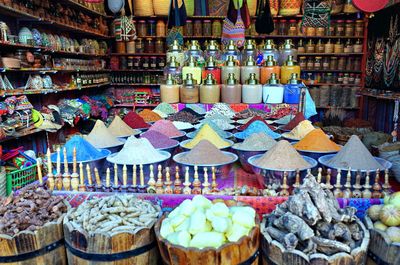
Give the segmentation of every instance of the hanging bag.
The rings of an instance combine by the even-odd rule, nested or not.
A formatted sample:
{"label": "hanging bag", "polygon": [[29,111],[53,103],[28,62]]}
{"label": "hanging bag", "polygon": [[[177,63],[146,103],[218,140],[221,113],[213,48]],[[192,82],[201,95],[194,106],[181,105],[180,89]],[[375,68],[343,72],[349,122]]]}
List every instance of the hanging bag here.
{"label": "hanging bag", "polygon": [[256,32],[260,34],[269,34],[274,31],[274,25],[272,15],[271,13],[269,0],[265,0],[265,7],[264,4],[264,0],[259,0],[257,11],[257,16],[255,26]]}
{"label": "hanging bag", "polygon": [[168,28],[167,37],[166,41],[168,46],[172,44],[176,39],[180,45],[184,45],[183,36],[183,27],[186,23],[187,15],[184,0],[182,0],[182,4],[179,8],[178,0],[171,0],[169,13],[168,20]]}
{"label": "hanging bag", "polygon": [[330,24],[331,4],[331,0],[304,0],[304,13],[302,21],[301,28],[310,27],[316,28],[320,27],[325,28],[329,28]]}
{"label": "hanging bag", "polygon": [[242,0],[231,0],[229,3],[228,12],[227,16],[224,21],[223,26],[222,38],[222,42],[224,45],[228,45],[229,41],[233,40],[237,47],[241,47],[244,45],[245,37],[245,29],[250,26],[250,18],[247,6],[246,0],[240,1]]}
{"label": "hanging bag", "polygon": [[209,10],[208,6],[209,6],[208,0],[195,0],[195,6],[194,15],[197,16],[209,16]]}

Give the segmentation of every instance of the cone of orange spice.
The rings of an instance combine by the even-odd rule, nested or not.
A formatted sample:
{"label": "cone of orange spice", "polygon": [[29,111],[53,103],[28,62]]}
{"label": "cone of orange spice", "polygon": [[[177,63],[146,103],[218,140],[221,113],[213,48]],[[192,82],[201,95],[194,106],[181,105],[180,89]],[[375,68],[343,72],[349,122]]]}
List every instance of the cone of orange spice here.
{"label": "cone of orange spice", "polygon": [[143,118],[145,122],[153,122],[163,119],[158,114],[150,110],[146,109],[145,109],[138,114],[138,115]]}
{"label": "cone of orange spice", "polygon": [[320,129],[315,129],[310,132],[301,140],[295,144],[294,145],[295,149],[303,151],[309,151],[330,152],[340,151],[341,147],[329,139],[329,137]]}

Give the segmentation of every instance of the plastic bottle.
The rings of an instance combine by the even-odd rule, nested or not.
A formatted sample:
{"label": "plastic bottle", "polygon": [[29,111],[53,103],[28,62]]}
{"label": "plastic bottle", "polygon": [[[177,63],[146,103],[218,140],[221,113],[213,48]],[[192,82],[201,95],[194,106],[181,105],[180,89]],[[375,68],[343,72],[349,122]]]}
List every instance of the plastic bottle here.
{"label": "plastic bottle", "polygon": [[257,104],[262,102],[262,86],[258,81],[254,73],[251,73],[249,79],[245,82],[247,83],[242,86],[242,99],[243,103],[252,104]]}
{"label": "plastic bottle", "polygon": [[177,40],[174,40],[173,44],[169,46],[169,48],[166,55],[167,62],[171,61],[171,57],[175,57],[176,62],[180,64],[178,65],[184,65],[185,59],[185,55],[182,49]]}
{"label": "plastic bottle", "polygon": [[225,65],[221,67],[221,80],[227,80],[229,76],[230,72],[234,74],[236,78],[240,79],[240,68],[241,67],[237,66],[237,62],[235,61],[233,56],[228,56],[228,60],[226,61]]}
{"label": "plastic bottle", "polygon": [[204,79],[206,78],[208,74],[212,74],[215,79],[217,84],[221,84],[221,68],[218,67],[215,60],[214,59],[212,56],[208,58],[205,68],[203,70],[202,74],[202,78]]}
{"label": "plastic bottle", "polygon": [[241,62],[241,66],[242,64],[243,66],[248,59],[248,57],[253,57],[254,61],[257,61],[258,52],[256,47],[254,41],[249,39],[250,40],[246,40],[246,42],[242,51]]}
{"label": "plastic bottle", "polygon": [[287,39],[284,44],[281,48],[279,61],[279,65],[283,65],[287,60],[288,56],[292,56],[292,60],[295,61],[297,61],[297,51],[294,47],[293,43],[292,43],[291,39]]}
{"label": "plastic bottle", "polygon": [[238,85],[238,81],[235,77],[235,73],[229,73],[228,78],[229,79],[225,80],[225,84],[221,86],[221,99],[223,103],[227,103],[232,104],[237,103],[241,103],[242,93],[242,87],[239,83]]}
{"label": "plastic bottle", "polygon": [[234,42],[233,40],[230,40],[228,45],[226,45],[221,57],[221,60],[224,62],[228,60],[229,56],[232,56],[233,58],[237,63],[241,61],[241,54]]}
{"label": "plastic bottle", "polygon": [[277,79],[277,75],[275,73],[271,73],[271,77],[268,82],[268,84],[263,85],[263,102],[267,104],[279,104],[283,102],[284,92],[284,86],[279,83],[279,79]]}
{"label": "plastic bottle", "polygon": [[271,77],[271,74],[274,73],[276,74],[276,78],[279,79],[281,70],[281,67],[277,65],[276,61],[275,61],[271,55],[269,55],[264,63],[264,64],[260,69],[260,83],[262,84],[266,84]]}
{"label": "plastic bottle", "polygon": [[243,85],[246,81],[246,77],[249,77],[251,73],[254,73],[258,82],[260,79],[259,80],[260,73],[260,69],[256,64],[255,60],[251,56],[247,58],[247,60],[243,66],[241,66],[241,82]]}
{"label": "plastic bottle", "polygon": [[160,87],[161,101],[167,103],[178,103],[180,98],[179,91],[179,86],[173,78],[172,74],[168,74],[165,84],[161,84]]}
{"label": "plastic bottle", "polygon": [[269,39],[267,39],[262,49],[263,64],[264,63],[267,61],[268,56],[272,56],[274,60],[278,62],[279,60],[279,56],[280,56],[279,52],[275,47],[273,40]]}
{"label": "plastic bottle", "polygon": [[296,73],[292,73],[288,84],[285,85],[284,92],[284,103],[291,104],[299,104],[300,100],[301,88],[302,86],[297,79],[298,79],[298,75]]}
{"label": "plastic bottle", "polygon": [[212,104],[220,102],[220,85],[217,84],[212,74],[208,74],[206,78],[207,79],[204,79],[203,83],[200,87],[200,103],[211,104]]}
{"label": "plastic bottle", "polygon": [[284,66],[281,67],[281,83],[283,84],[287,84],[291,78],[291,77],[293,73],[297,74],[297,76],[300,76],[300,66],[296,65],[295,64],[291,55],[289,55],[287,60]]}
{"label": "plastic bottle", "polygon": [[199,85],[197,85],[197,82],[193,77],[191,73],[188,73],[183,83],[184,84],[180,86],[180,95],[181,103],[198,103],[199,101]]}
{"label": "plastic bottle", "polygon": [[179,84],[183,83],[182,82],[182,69],[174,56],[172,56],[164,69],[164,80],[166,80],[169,74],[171,74],[174,80]]}
{"label": "plastic bottle", "polygon": [[197,84],[201,84],[202,76],[202,68],[198,66],[197,67],[197,63],[194,57],[192,55],[189,59],[189,62],[188,60],[187,65],[182,68],[182,76],[184,81],[187,76],[188,72],[189,73],[191,74],[193,79],[197,81],[196,82]]}

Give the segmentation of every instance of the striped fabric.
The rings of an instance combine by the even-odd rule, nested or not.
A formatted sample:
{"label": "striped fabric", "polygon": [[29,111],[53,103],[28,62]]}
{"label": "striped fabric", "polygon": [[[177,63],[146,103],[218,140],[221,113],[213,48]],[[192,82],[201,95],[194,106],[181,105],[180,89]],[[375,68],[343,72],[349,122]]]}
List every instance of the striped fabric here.
{"label": "striped fabric", "polygon": [[209,10],[208,6],[209,6],[208,0],[195,0],[195,12],[194,10],[195,16],[209,16]]}
{"label": "striped fabric", "polygon": [[242,20],[240,13],[240,10],[241,9],[237,10],[238,14],[237,20],[235,24],[230,21],[229,18],[225,18],[223,25],[222,41],[223,45],[228,45],[229,41],[233,40],[238,47],[242,47],[244,45],[245,37],[245,26]]}

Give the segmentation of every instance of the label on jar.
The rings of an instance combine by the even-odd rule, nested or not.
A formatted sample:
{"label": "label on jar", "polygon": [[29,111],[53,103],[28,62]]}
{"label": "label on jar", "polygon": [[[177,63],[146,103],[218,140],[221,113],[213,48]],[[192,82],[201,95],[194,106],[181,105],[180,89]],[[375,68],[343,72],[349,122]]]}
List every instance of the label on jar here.
{"label": "label on jar", "polygon": [[314,67],[317,69],[321,67],[321,63],[316,61],[314,64]]}
{"label": "label on jar", "polygon": [[151,63],[150,66],[152,68],[156,68],[156,63]]}
{"label": "label on jar", "polygon": [[149,66],[149,64],[147,63],[143,63],[143,67],[146,68],[150,67]]}
{"label": "label on jar", "polygon": [[323,62],[323,68],[327,70],[328,68],[329,70],[329,62]]}
{"label": "label on jar", "polygon": [[160,66],[158,67],[164,67],[166,65],[162,62],[161,61],[158,65]]}

